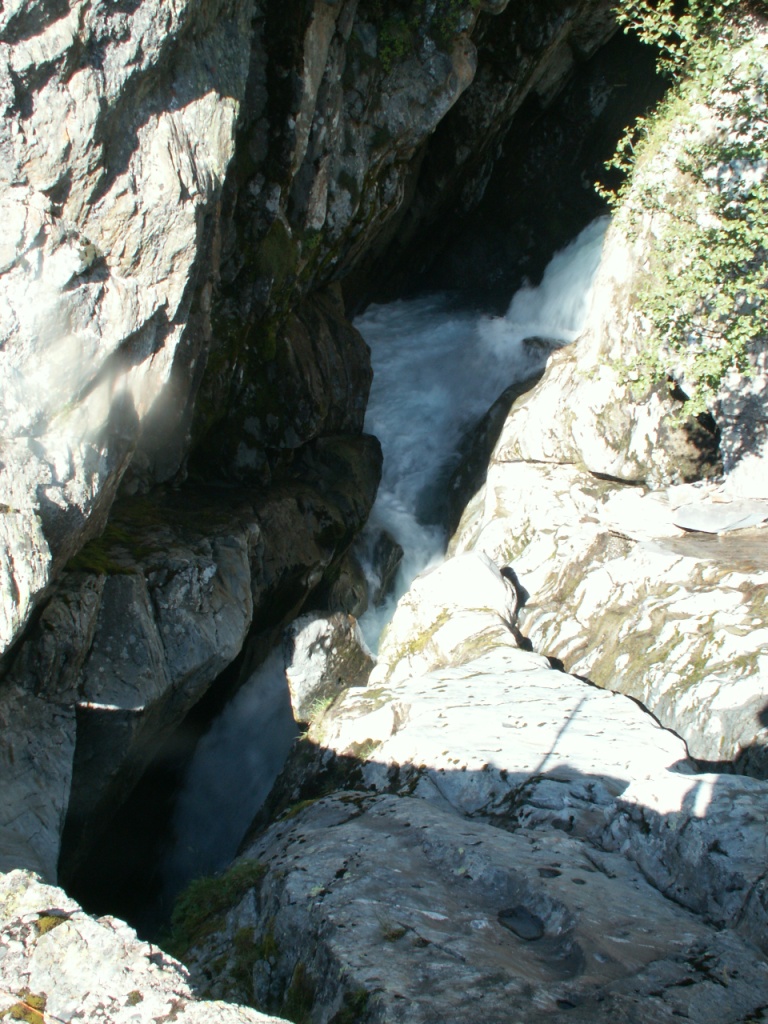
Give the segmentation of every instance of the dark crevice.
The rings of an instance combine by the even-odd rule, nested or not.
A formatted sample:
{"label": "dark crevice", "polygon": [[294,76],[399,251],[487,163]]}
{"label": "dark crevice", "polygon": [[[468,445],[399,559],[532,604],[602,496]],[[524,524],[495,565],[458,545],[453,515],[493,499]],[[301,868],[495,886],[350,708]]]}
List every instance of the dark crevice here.
{"label": "dark crevice", "polygon": [[97,915],[108,913],[126,919],[143,937],[156,939],[168,923],[172,907],[164,901],[164,860],[174,843],[173,812],[178,795],[198,742],[241,684],[246,655],[244,650],[219,677],[176,729],[166,737],[131,794],[97,835],[89,835],[90,853],[75,867],[70,862],[73,837],[80,834],[83,824],[68,819],[63,835],[59,871],[61,883],[88,912]]}

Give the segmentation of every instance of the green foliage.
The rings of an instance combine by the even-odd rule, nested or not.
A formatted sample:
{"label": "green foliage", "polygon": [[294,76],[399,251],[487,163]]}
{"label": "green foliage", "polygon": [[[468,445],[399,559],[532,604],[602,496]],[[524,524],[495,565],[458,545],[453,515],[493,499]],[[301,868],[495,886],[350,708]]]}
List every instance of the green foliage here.
{"label": "green foliage", "polygon": [[0,1019],[6,1017],[14,1021],[23,1021],[27,1024],[45,1024],[44,1013],[47,1001],[46,994],[33,994],[27,987],[17,993],[19,1001],[0,1014]]}
{"label": "green foliage", "polygon": [[295,967],[290,985],[286,993],[280,1014],[295,1024],[309,1024],[311,1013],[315,1000],[315,987],[303,962],[299,961]]}
{"label": "green foliage", "polygon": [[233,938],[233,958],[231,970],[232,977],[241,990],[241,995],[249,1005],[254,1005],[255,995],[253,985],[253,973],[255,964],[261,960],[275,961],[280,951],[274,932],[274,919],[271,919],[261,940],[255,941],[252,928],[246,927],[238,929]]}
{"label": "green foliage", "polygon": [[396,64],[401,62],[416,48],[416,35],[419,25],[418,13],[412,13],[408,15],[399,14],[385,18],[379,33],[379,58],[385,73],[389,73]]}
{"label": "green foliage", "polygon": [[284,821],[291,820],[308,807],[314,805],[320,797],[299,800],[289,806],[280,816],[279,820]]}
{"label": "green foliage", "polygon": [[743,0],[689,0],[682,14],[675,14],[675,0],[624,0],[616,8],[617,19],[626,31],[632,31],[645,43],[657,47],[659,51],[658,65],[660,70],[674,77],[686,74],[700,42],[706,40],[711,43],[716,42],[723,32],[730,29],[733,19],[744,5]]}
{"label": "green foliage", "polygon": [[182,958],[187,954],[190,948],[221,926],[226,912],[236,905],[249,890],[259,885],[265,873],[265,867],[256,860],[242,860],[233,865],[223,874],[203,877],[193,880],[176,901],[171,918],[171,932],[164,944],[172,955]]}
{"label": "green foliage", "polygon": [[406,935],[407,930],[404,926],[389,924],[382,924],[382,936],[385,942],[395,942]]}
{"label": "green foliage", "polygon": [[[676,78],[669,96],[652,116],[639,119],[623,138],[610,165],[630,175],[613,201],[624,210],[631,229],[651,216],[654,236],[646,280],[637,298],[653,329],[649,347],[625,368],[640,391],[671,378],[693,393],[684,414],[699,414],[711,406],[726,374],[733,368],[749,374],[748,351],[768,335],[768,193],[763,160],[768,147],[768,126],[764,98],[768,82],[768,63],[751,50],[744,30],[744,8],[735,0],[692,0],[683,16],[674,18],[671,0],[663,0],[654,8],[645,0],[632,0],[619,11],[620,20],[644,39],[661,47],[661,65]],[[678,152],[676,174],[653,174],[652,159],[669,144]]]}
{"label": "green foliage", "polygon": [[370,996],[368,991],[362,987],[354,990],[345,992],[342,1007],[331,1019],[329,1024],[359,1024],[364,1019]]}
{"label": "green foliage", "polygon": [[309,706],[307,713],[307,720],[312,723],[321,718],[333,703],[335,698],[331,693],[327,695],[315,697]]}
{"label": "green foliage", "polygon": [[468,12],[479,9],[480,0],[454,0],[438,0],[432,22],[433,34],[439,43],[446,46],[465,26],[465,22]]}
{"label": "green foliage", "polygon": [[135,573],[140,570],[133,559],[140,560],[152,552],[152,548],[138,543],[135,537],[130,532],[114,523],[109,523],[101,536],[90,541],[67,563],[67,570],[91,572],[101,575],[115,575]]}
{"label": "green foliage", "polygon": [[480,6],[480,0],[435,0],[434,6],[422,0],[413,0],[405,5],[385,4],[384,0],[373,0],[368,10],[379,26],[378,57],[386,74],[396,65],[416,51],[420,34],[428,35],[441,46],[448,46],[457,35],[471,25],[472,15]]}
{"label": "green foliage", "polygon": [[69,919],[66,915],[56,914],[41,914],[38,918],[35,924],[39,937],[43,935],[63,924]]}
{"label": "green foliage", "polygon": [[291,276],[295,274],[298,260],[299,245],[291,236],[285,224],[279,219],[275,219],[261,243],[255,257],[255,266],[258,274],[271,278],[275,286],[282,287]]}

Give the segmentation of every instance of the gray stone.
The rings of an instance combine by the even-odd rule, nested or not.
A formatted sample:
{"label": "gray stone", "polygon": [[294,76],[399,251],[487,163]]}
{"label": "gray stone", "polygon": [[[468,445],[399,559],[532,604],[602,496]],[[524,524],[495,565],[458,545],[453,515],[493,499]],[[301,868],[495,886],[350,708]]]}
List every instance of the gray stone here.
{"label": "gray stone", "polygon": [[320,717],[331,703],[349,686],[364,687],[367,683],[374,661],[355,619],[343,613],[328,616],[318,613],[309,613],[298,618],[289,626],[284,635],[285,668],[295,719],[300,722],[309,722]]}
{"label": "gray stone", "polygon": [[[309,787],[345,777],[338,769],[345,760],[350,788],[310,804],[300,803],[249,843],[243,854],[267,866],[260,886],[231,907],[224,925],[190,952],[190,967],[199,985],[214,995],[240,999],[249,986],[257,1006],[277,1008],[290,1002],[300,978],[302,997],[317,1019],[328,1020],[344,1006],[355,1005],[359,1021],[503,1020],[672,1021],[684,1014],[699,1022],[740,1021],[759,1012],[768,994],[768,894],[764,883],[768,784],[739,776],[697,774],[681,739],[664,729],[634,701],[553,669],[545,657],[519,649],[509,622],[515,613],[514,589],[486,559],[464,554],[421,576],[398,607],[367,689],[348,690],[308,732],[316,750],[314,767],[299,750]],[[234,937],[254,954],[253,971],[245,980],[231,951]]]}
{"label": "gray stone", "polygon": [[178,470],[200,341],[184,332],[192,298],[190,279],[215,273],[216,254],[206,250],[205,220],[215,224],[222,183],[234,150],[234,131],[247,74],[250,1],[220,0],[212,5],[144,3],[125,11],[77,1],[23,12],[15,3],[2,14],[0,208],[6,231],[0,256],[0,371],[3,381],[1,500],[15,515],[27,518],[26,552],[10,537],[18,594],[0,637],[4,647],[16,636],[58,569],[102,524],[143,429],[184,378],[183,398],[166,418],[166,477]]}
{"label": "gray stone", "polygon": [[[258,957],[250,979],[257,1005],[284,1005],[300,973],[304,1000],[314,1019],[327,1021],[346,1004],[357,1007],[356,1021],[583,1021],[676,1021],[682,1014],[701,1023],[740,1022],[763,1006],[768,988],[768,966],[755,947],[727,930],[718,930],[653,890],[637,867],[619,855],[599,852],[563,832],[497,828],[419,799],[352,791],[322,800],[269,830],[246,851],[268,868],[259,888],[230,911],[224,928],[203,942],[190,956],[190,967],[197,984],[213,993],[242,999],[243,985],[231,952],[233,935]],[[223,964],[214,976],[209,965]]]}
{"label": "gray stone", "polygon": [[0,876],[0,1014],[16,1019],[68,1021],[72,1019],[100,1020],[108,1024],[150,1024],[169,1015],[188,1024],[203,1024],[214,1019],[222,1024],[286,1024],[280,1020],[240,1006],[200,1000],[190,985],[188,972],[181,964],[150,943],[140,941],[131,927],[109,916],[94,920],[60,889],[42,884],[31,872],[15,871]]}
{"label": "gray stone", "polygon": [[300,480],[287,480],[273,491],[210,493],[194,489],[122,502],[105,536],[83,551],[75,564],[90,571],[66,573],[32,633],[15,649],[7,677],[0,685],[0,715],[6,724],[0,746],[0,854],[4,867],[32,867],[50,881],[56,880],[65,816],[68,831],[61,871],[71,878],[165,739],[242,649],[252,628],[273,631],[292,616],[344,554],[372,505],[378,478],[381,449],[372,437],[325,438],[298,459]]}

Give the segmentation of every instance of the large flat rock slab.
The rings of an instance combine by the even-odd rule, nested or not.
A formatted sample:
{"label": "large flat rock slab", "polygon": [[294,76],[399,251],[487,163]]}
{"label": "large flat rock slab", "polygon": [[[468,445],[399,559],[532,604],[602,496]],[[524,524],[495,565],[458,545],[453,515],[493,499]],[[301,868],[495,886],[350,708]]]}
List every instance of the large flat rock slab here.
{"label": "large flat rock slab", "polygon": [[275,825],[245,852],[266,865],[265,878],[228,916],[226,926],[190,954],[193,977],[214,994],[237,994],[243,982],[232,953],[233,939],[260,955],[248,980],[258,1005],[281,1000],[301,973],[309,1019],[328,1022],[344,1004],[357,1006],[356,1021],[407,1022],[607,1022],[696,1020],[696,1024],[742,1022],[768,998],[768,965],[757,949],[731,932],[714,928],[658,893],[624,857],[595,850],[558,830],[500,829],[414,797],[350,792],[327,798]]}
{"label": "large flat rock slab", "polygon": [[705,762],[736,762],[739,768],[764,778],[768,772],[765,718],[768,658],[765,607],[768,579],[768,534],[763,527],[716,533],[681,528],[677,521],[691,523],[694,512],[711,528],[751,508],[761,515],[761,502],[731,499],[714,485],[680,486],[653,491],[598,480],[575,466],[548,466],[500,460],[492,463],[485,486],[468,508],[453,545],[458,554],[472,549],[501,563],[510,562],[530,596],[519,623],[537,650],[561,660],[569,671],[641,701],[660,721],[683,737],[691,755]]}

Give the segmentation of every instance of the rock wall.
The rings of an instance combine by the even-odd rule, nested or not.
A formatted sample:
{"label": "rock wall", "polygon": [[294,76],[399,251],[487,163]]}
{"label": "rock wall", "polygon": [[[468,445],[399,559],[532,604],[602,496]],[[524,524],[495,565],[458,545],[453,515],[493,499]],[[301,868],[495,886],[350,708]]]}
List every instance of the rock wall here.
{"label": "rock wall", "polygon": [[[682,418],[680,392],[664,383],[638,391],[627,367],[651,333],[639,285],[652,259],[663,208],[632,233],[620,213],[608,237],[588,329],[576,346],[553,356],[542,380],[514,404],[493,452],[486,482],[469,502],[446,563],[421,575],[397,607],[366,689],[349,689],[313,722],[272,796],[272,822],[260,821],[242,848],[243,865],[257,860],[266,870],[258,885],[232,901],[224,925],[186,950],[193,976],[203,991],[279,1010],[300,991],[307,1016],[329,1022],[346,1008],[360,1021],[498,1020],[555,1021],[761,1020],[768,995],[765,867],[766,845],[765,525],[768,514],[762,446],[733,445],[764,420],[761,341],[755,344],[753,380],[726,380],[710,419]],[[678,172],[679,150],[651,146],[651,173],[664,182]],[[680,138],[712,124],[699,106],[694,121],[676,125]],[[765,51],[759,23],[754,67],[761,74]],[[240,971],[244,949],[253,954],[249,972]]]}
{"label": "rock wall", "polygon": [[4,784],[2,807],[3,845],[0,862],[4,868],[22,865],[55,879],[64,824],[66,872],[70,879],[162,743],[228,665],[243,653],[245,676],[249,660],[300,608],[305,598],[338,560],[364,522],[378,486],[379,446],[373,437],[327,437],[308,450],[293,476],[265,494],[249,491],[170,493],[124,502],[102,538],[83,549],[16,655],[0,693],[0,713],[7,730],[2,753]]}
{"label": "rock wall", "polygon": [[[753,345],[751,377],[732,371],[723,381],[711,416],[681,422],[681,391],[662,384],[639,386],[633,359],[652,343],[652,323],[641,302],[646,275],[658,272],[657,249],[673,214],[662,204],[649,207],[642,199],[660,181],[673,187],[686,145],[698,135],[735,129],[742,110],[732,99],[725,112],[696,102],[649,150],[608,233],[587,326],[578,344],[554,356],[541,383],[514,406],[494,450],[485,486],[472,498],[451,549],[480,549],[502,564],[513,564],[531,597],[523,624],[535,648],[560,659],[569,670],[634,697],[686,740],[690,753],[705,762],[735,763],[742,769],[766,778],[766,655],[764,620],[766,536],[759,528],[768,520],[768,469],[760,425],[765,419],[765,338]],[[743,97],[766,75],[762,27],[757,23],[746,46],[756,57]],[[710,103],[723,87],[717,78],[708,86]],[[727,164],[712,169],[712,179],[729,173]]]}
{"label": "rock wall", "polygon": [[121,8],[75,1],[70,5],[7,3],[0,18],[2,102],[2,216],[5,229],[0,271],[3,398],[2,490],[4,539],[0,641],[4,650],[19,633],[52,577],[89,537],[99,532],[146,423],[162,415],[170,427],[160,480],[178,469],[204,338],[188,328],[195,296],[209,299],[218,264],[216,243],[223,183],[234,152],[234,130],[246,86],[251,5],[246,1],[147,3]]}
{"label": "rock wall", "polygon": [[[370,375],[366,346],[347,320],[339,281],[354,301],[367,296],[382,253],[455,202],[479,198],[510,120],[528,96],[547,105],[572,69],[614,31],[607,3],[421,5],[208,0],[72,4],[7,3],[0,16],[4,225],[0,256],[3,379],[2,620],[0,864],[56,876],[63,834],[71,870],[83,859],[165,735],[228,665],[241,678],[313,593],[359,604],[344,556],[371,508],[381,463],[377,443],[361,433]],[[2,877],[2,1005],[12,1015],[127,1019],[267,1019],[248,1009],[198,1003],[201,992],[320,1022],[511,1019],[734,1022],[759,1019],[768,1003],[766,868],[764,534],[731,534],[766,521],[763,353],[755,351],[753,383],[728,380],[711,420],[677,422],[677,397],[663,386],[637,397],[615,362],[642,345],[646,326],[635,286],[654,238],[652,221],[630,238],[619,221],[610,235],[590,325],[580,345],[553,357],[541,383],[512,407],[481,490],[470,500],[447,563],[416,582],[389,629],[369,682],[299,712],[311,722],[270,802],[274,821],[248,838],[243,861],[186,904],[175,929],[191,974],[111,920],[89,918],[62,892],[15,871]],[[339,694],[334,658],[324,671],[311,666],[313,696]],[[346,631],[360,683],[369,663]],[[308,670],[294,650],[297,704]],[[707,772],[726,763],[758,776]]]}

